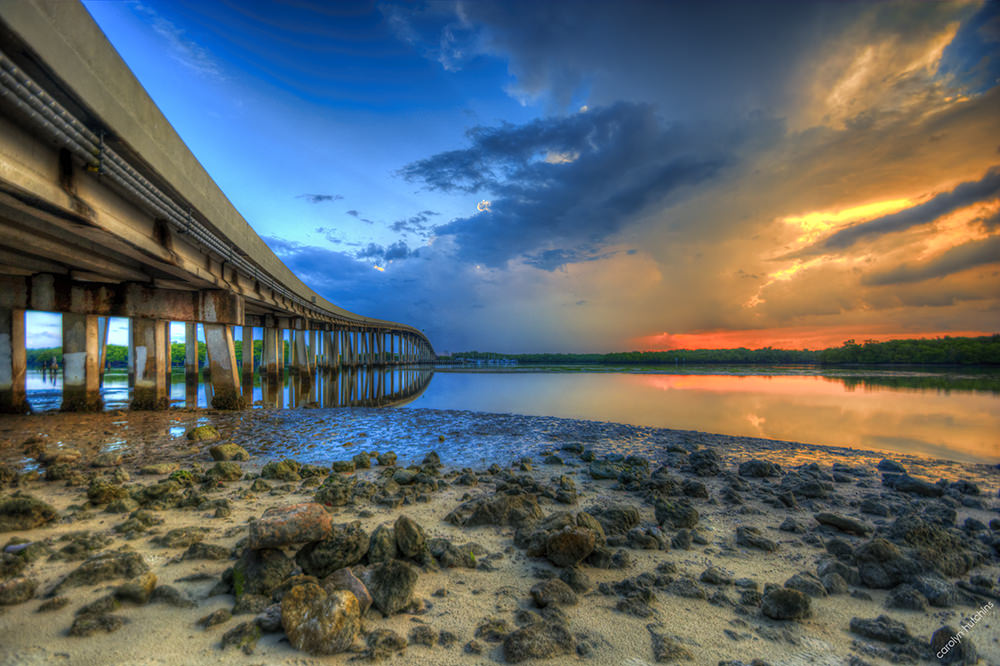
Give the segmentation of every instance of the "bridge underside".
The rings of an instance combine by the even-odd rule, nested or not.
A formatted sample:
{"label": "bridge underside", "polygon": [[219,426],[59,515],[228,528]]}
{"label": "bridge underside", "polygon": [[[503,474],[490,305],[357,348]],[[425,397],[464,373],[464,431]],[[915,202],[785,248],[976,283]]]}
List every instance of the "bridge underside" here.
{"label": "bridge underside", "polygon": [[[63,313],[63,407],[74,411],[99,408],[109,317],[126,317],[130,320],[129,371],[135,408],[164,408],[168,402],[169,322],[186,322],[188,351],[197,348],[196,323],[203,326],[215,407],[242,406],[241,382],[253,381],[254,357],[248,353],[238,369],[233,337],[242,336],[244,349],[253,349],[254,328],[262,330],[263,353],[256,367],[264,377],[277,378],[285,369],[307,377],[318,370],[429,362],[434,352],[424,333],[410,326],[359,316],[330,304],[300,282],[256,236],[189,152],[81,7],[69,2],[52,12],[48,6],[28,1],[8,4],[0,21],[0,412],[25,411],[25,310]],[[107,98],[106,81],[135,93],[125,101]],[[61,71],[80,74],[80,91],[59,75]],[[48,63],[35,49],[68,58]],[[187,372],[197,374],[197,359],[188,355]],[[78,53],[90,54],[81,71]],[[60,53],[52,44],[73,47]],[[290,354],[283,352],[287,330]],[[25,36],[35,34],[34,49]]]}

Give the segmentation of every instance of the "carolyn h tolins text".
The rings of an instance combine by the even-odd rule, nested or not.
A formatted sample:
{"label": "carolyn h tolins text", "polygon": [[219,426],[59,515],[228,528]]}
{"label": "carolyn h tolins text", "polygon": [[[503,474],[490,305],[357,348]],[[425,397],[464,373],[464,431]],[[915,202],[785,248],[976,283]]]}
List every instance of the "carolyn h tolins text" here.
{"label": "carolyn h tolins text", "polygon": [[961,629],[954,635],[950,639],[937,653],[938,659],[942,659],[952,648],[961,643],[962,639],[970,632],[975,625],[992,610],[995,604],[991,600],[984,605],[965,623],[961,624]]}

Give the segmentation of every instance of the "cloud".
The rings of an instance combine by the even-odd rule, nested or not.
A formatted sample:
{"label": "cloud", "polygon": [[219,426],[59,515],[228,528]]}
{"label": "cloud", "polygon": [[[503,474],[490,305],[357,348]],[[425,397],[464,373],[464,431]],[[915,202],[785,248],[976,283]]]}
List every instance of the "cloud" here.
{"label": "cloud", "polygon": [[345,197],[341,195],[337,194],[302,194],[295,197],[304,199],[309,203],[316,204],[341,200]]}
{"label": "cloud", "polygon": [[[490,209],[434,227],[435,235],[453,237],[459,259],[498,268],[519,257],[540,268],[550,271],[564,264],[601,258],[608,239],[643,214],[652,205],[662,205],[688,188],[710,181],[732,156],[732,145],[726,149],[685,128],[665,123],[649,104],[621,103],[576,114],[544,118],[522,125],[478,126],[467,131],[470,147],[440,153],[404,166],[399,173],[408,181],[422,183],[427,189],[444,192],[492,193]],[[573,161],[551,161],[544,159],[552,153],[577,155]]]}
{"label": "cloud", "polygon": [[179,27],[171,21],[143,2],[135,2],[131,6],[148,21],[156,33],[166,41],[168,47],[167,52],[172,58],[186,67],[206,77],[220,80],[224,78],[223,72],[217,60],[205,49],[195,41],[189,38],[185,30]]}
{"label": "cloud", "polygon": [[845,249],[866,238],[897,232],[928,223],[961,208],[1000,196],[1000,166],[994,166],[978,181],[963,182],[950,191],[938,193],[925,202],[898,212],[847,227],[836,232],[806,252],[811,253]]}
{"label": "cloud", "polygon": [[430,229],[430,225],[431,217],[439,215],[439,213],[429,210],[425,210],[413,216],[395,221],[388,226],[392,231],[405,233],[408,232],[423,236],[427,235]]}
{"label": "cloud", "polygon": [[351,210],[346,211],[346,215],[347,214],[353,217],[358,218],[360,215],[359,211],[353,209]]}
{"label": "cloud", "polygon": [[405,241],[399,240],[389,245],[385,246],[374,243],[370,243],[364,248],[357,252],[355,256],[359,258],[372,259],[382,262],[386,262],[397,261],[419,256],[419,249],[410,250]]}
{"label": "cloud", "polygon": [[967,94],[978,94],[996,85],[1000,78],[1000,3],[995,0],[987,0],[975,15],[965,22],[958,31],[955,37],[944,51],[938,69],[942,76],[950,78],[953,84],[958,86]]}
{"label": "cloud", "polygon": [[861,281],[867,285],[879,286],[919,282],[934,278],[939,278],[980,266],[991,264],[1000,264],[1000,236],[992,236],[986,239],[968,242],[952,248],[932,259],[918,264],[904,263],[892,269],[867,275]]}

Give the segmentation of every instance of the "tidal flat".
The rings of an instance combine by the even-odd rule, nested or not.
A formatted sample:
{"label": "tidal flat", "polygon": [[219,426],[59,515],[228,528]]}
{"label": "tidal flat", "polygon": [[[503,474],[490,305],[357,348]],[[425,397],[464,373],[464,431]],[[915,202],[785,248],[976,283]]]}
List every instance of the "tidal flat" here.
{"label": "tidal flat", "polygon": [[423,409],[267,409],[228,413],[203,410],[3,417],[0,421],[0,664],[345,663],[351,659],[400,664],[554,663],[845,664],[1000,662],[1000,471],[998,467],[832,447],[580,420]]}

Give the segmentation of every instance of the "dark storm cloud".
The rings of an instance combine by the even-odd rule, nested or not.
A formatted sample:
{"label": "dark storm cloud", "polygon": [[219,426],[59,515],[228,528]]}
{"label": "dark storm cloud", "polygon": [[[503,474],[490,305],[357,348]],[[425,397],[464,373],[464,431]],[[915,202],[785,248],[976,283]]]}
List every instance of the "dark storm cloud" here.
{"label": "dark storm cloud", "polygon": [[476,127],[467,132],[471,147],[449,151],[406,165],[400,172],[405,179],[422,183],[431,190],[479,193],[492,198],[489,211],[436,226],[435,235],[453,237],[461,260],[498,267],[519,256],[538,268],[552,270],[564,264],[604,257],[601,245],[654,204],[660,204],[684,188],[710,180],[729,159],[723,149],[679,127],[666,125],[650,105],[622,103],[565,116],[542,119],[520,126]]}
{"label": "dark storm cloud", "polygon": [[359,211],[353,209],[351,210],[346,211],[346,215],[347,214],[356,218],[360,216],[360,215]]}
{"label": "dark storm cloud", "polygon": [[817,245],[807,249],[806,254],[846,249],[866,237],[877,236],[905,230],[915,226],[929,223],[956,210],[979,202],[993,199],[1000,196],[1000,166],[995,166],[989,170],[981,180],[964,182],[948,192],[939,193],[924,203],[862,223],[856,224],[836,232]]}
{"label": "dark storm cloud", "polygon": [[302,194],[297,196],[297,198],[301,198],[312,204],[316,204],[341,200],[345,197],[338,194]]}
{"label": "dark storm cloud", "polygon": [[1000,236],[993,236],[986,239],[969,242],[950,249],[933,259],[921,264],[903,264],[890,270],[869,275],[862,280],[864,284],[878,286],[917,282],[930,279],[943,277],[982,265],[1000,263]]}

